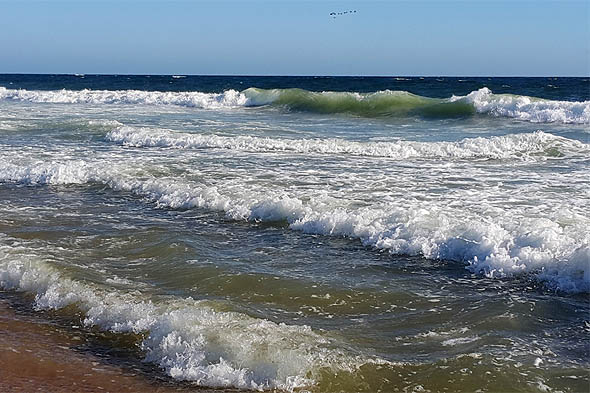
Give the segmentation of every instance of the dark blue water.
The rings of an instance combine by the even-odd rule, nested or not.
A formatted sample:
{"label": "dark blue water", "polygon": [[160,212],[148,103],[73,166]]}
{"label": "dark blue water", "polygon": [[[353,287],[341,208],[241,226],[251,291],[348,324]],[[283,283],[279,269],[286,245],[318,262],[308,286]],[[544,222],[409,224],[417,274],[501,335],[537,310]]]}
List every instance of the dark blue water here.
{"label": "dark blue water", "polygon": [[581,101],[590,100],[590,78],[568,77],[394,77],[359,77],[305,76],[188,76],[181,78],[174,78],[170,75],[94,75],[86,74],[82,76],[70,75],[0,74],[0,86],[14,89],[47,90],[65,89],[74,90],[88,89],[99,90],[189,91],[197,91],[213,93],[231,89],[240,91],[250,87],[269,89],[297,88],[312,91],[339,91],[372,92],[384,90],[404,90],[424,97],[446,98],[452,95],[464,95],[484,87],[488,88],[497,94],[504,93],[530,96],[556,100]]}

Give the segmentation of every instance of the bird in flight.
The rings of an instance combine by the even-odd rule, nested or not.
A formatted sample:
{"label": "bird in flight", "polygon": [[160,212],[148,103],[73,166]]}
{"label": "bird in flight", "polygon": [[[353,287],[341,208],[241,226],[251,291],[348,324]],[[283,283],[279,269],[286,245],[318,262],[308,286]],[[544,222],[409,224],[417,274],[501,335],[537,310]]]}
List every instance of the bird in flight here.
{"label": "bird in flight", "polygon": [[331,12],[329,15],[333,18],[335,19],[338,16],[340,16],[348,14],[352,14],[358,12],[355,10],[351,10],[349,11],[335,12]]}

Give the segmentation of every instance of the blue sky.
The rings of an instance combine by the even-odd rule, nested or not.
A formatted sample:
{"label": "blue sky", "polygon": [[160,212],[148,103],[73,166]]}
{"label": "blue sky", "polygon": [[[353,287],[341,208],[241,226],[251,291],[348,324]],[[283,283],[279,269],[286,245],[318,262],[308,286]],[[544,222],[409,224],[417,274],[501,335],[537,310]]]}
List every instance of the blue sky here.
{"label": "blue sky", "polygon": [[[131,1],[62,1],[0,0],[0,73],[76,73],[290,75],[399,75],[586,76],[590,74],[590,13],[588,1],[357,1]],[[331,18],[328,13],[357,9],[355,14]]]}

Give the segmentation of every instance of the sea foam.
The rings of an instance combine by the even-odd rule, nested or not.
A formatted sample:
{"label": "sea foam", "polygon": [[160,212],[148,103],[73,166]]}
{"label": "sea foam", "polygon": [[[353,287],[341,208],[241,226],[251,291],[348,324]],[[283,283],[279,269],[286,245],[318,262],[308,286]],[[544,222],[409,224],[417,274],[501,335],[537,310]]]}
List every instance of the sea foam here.
{"label": "sea foam", "polygon": [[0,86],[0,99],[41,103],[80,104],[134,104],[157,105],[173,105],[208,109],[231,108],[246,105],[247,101],[246,96],[235,90],[228,90],[222,93],[182,92],[171,92],[128,90],[56,90],[50,91],[17,89],[7,89]]}
{"label": "sea foam", "polygon": [[579,102],[559,101],[549,100],[519,95],[501,94],[494,94],[487,88],[482,88],[469,94],[464,97],[453,97],[450,101],[459,101],[463,100],[473,104],[478,112],[491,114],[495,116],[508,117],[534,122],[553,122],[587,124],[590,123],[590,101]]}
{"label": "sea foam", "polygon": [[16,164],[0,159],[0,182],[14,182],[24,184],[69,184],[100,183],[113,189],[135,193],[160,207],[176,209],[199,208],[225,212],[228,218],[235,220],[268,221],[285,221],[291,229],[309,233],[333,236],[342,236],[359,239],[364,245],[404,255],[421,255],[427,258],[461,261],[472,271],[490,277],[526,276],[543,283],[549,288],[572,293],[590,291],[590,234],[587,229],[590,219],[585,213],[563,208],[547,216],[523,216],[521,211],[516,217],[514,209],[476,210],[450,205],[444,201],[421,202],[417,200],[394,201],[358,208],[334,205],[320,195],[304,197],[278,190],[252,189],[243,183],[226,187],[221,184],[210,186],[173,178],[137,178],[126,163],[92,163],[80,160],[57,163],[49,162],[37,162],[33,164]]}
{"label": "sea foam", "polygon": [[539,131],[532,133],[514,134],[485,138],[466,138],[458,142],[420,142],[406,141],[384,142],[362,142],[339,139],[297,139],[269,138],[249,136],[223,136],[212,134],[195,134],[178,132],[170,130],[125,126],[121,125],[108,132],[105,139],[128,146],[141,147],[202,148],[214,148],[258,152],[287,152],[305,154],[330,154],[392,158],[397,159],[425,158],[474,159],[538,159],[575,154],[579,155],[590,153],[590,147],[581,142]]}

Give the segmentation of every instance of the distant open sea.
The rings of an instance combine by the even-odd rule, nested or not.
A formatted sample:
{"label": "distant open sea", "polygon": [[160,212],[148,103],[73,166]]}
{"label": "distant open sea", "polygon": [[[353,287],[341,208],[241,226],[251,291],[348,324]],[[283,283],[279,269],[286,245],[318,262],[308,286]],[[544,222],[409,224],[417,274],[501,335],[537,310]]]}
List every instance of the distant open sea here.
{"label": "distant open sea", "polygon": [[305,392],[588,391],[590,359],[590,78],[384,77],[298,77],[99,75],[0,75],[0,283],[4,296],[20,296],[34,314],[58,310],[61,319],[84,335],[111,332],[104,355],[121,349],[135,354],[135,362],[158,368],[168,381],[208,387]]}

